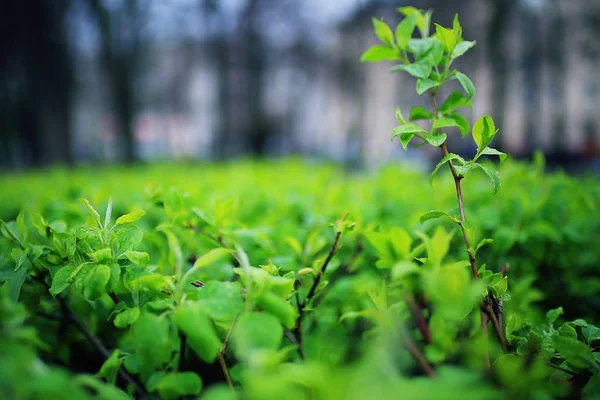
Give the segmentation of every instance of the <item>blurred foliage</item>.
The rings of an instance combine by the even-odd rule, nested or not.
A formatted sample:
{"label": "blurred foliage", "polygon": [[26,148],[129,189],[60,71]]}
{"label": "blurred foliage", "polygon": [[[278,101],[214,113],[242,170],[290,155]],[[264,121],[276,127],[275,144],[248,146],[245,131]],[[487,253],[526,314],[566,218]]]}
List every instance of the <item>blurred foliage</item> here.
{"label": "blurred foliage", "polygon": [[[597,298],[600,282],[594,273],[600,254],[595,242],[600,222],[593,214],[600,204],[600,186],[595,179],[569,177],[561,173],[545,174],[542,158],[529,165],[508,160],[502,165],[503,189],[494,197],[485,173],[474,173],[464,186],[467,212],[476,239],[491,238],[495,241],[478,249],[483,283],[471,282],[465,253],[450,221],[438,219],[419,222],[424,209],[453,210],[456,200],[451,176],[438,176],[430,187],[421,171],[391,166],[350,177],[335,165],[293,160],[213,164],[91,168],[12,174],[0,178],[4,193],[0,214],[4,221],[0,241],[0,279],[3,283],[0,306],[0,398],[61,398],[67,389],[72,398],[121,398],[146,392],[168,399],[198,395],[207,399],[234,398],[220,365],[224,362],[238,395],[251,399],[356,398],[395,398],[399,392],[410,398],[541,398],[597,395],[600,330],[592,324],[600,309]],[[491,332],[488,344],[480,341],[477,303],[486,286],[504,300],[505,329],[512,353],[503,355]],[[411,344],[420,348],[435,370],[436,379],[428,378],[408,350]],[[306,299],[330,252],[331,260],[301,318],[297,299]],[[432,333],[430,342],[421,334],[412,311],[419,305]],[[489,350],[493,365],[487,371],[482,354]],[[498,272],[505,263],[511,264],[506,280]],[[305,363],[296,343],[300,337]]]}

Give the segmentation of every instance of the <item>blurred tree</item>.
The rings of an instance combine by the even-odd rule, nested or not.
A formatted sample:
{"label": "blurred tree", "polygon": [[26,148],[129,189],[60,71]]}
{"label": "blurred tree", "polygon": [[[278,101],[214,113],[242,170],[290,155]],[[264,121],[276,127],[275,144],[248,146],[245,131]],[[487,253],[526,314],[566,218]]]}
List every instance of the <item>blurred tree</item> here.
{"label": "blurred tree", "polygon": [[521,21],[523,54],[521,58],[522,68],[524,71],[524,84],[522,88],[523,92],[525,111],[525,151],[530,154],[536,146],[536,137],[539,137],[538,127],[538,123],[541,113],[542,79],[541,68],[544,56],[543,53],[542,38],[540,22],[541,16],[541,10],[536,7],[532,6],[530,7],[524,7],[520,15]]}
{"label": "blurred tree", "polygon": [[0,119],[0,139],[3,144],[2,163],[7,165],[18,162],[15,158],[11,159],[10,155],[19,154],[22,162],[29,163],[39,166],[55,162],[72,163],[71,123],[72,97],[74,84],[73,73],[73,56],[68,42],[67,25],[67,16],[71,4],[70,0],[43,0],[32,2],[11,0],[3,3],[0,19],[0,107],[2,111]]}
{"label": "blurred tree", "polygon": [[549,69],[551,92],[550,91],[551,99],[551,139],[550,148],[554,151],[559,151],[561,148],[560,143],[564,142],[564,137],[566,126],[566,110],[567,110],[565,85],[567,80],[566,71],[566,46],[565,48],[566,23],[565,16],[559,0],[551,0],[548,6],[547,18],[549,19],[549,25],[547,30],[545,52],[546,57],[545,62]]}
{"label": "blurred tree", "polygon": [[[492,0],[489,4],[491,16],[490,23],[488,24],[487,41],[489,60],[492,71],[492,104],[491,109],[493,114],[493,118],[497,121],[502,122],[505,117],[505,112],[506,90],[508,71],[507,72],[506,41],[507,25],[516,4],[516,0]],[[504,135],[499,135],[496,139],[498,148],[503,149],[502,139]]]}
{"label": "blurred tree", "polygon": [[136,81],[143,62],[143,51],[144,38],[142,30],[145,19],[143,8],[138,0],[132,0],[124,1],[120,7],[109,7],[103,0],[88,0],[90,8],[95,19],[101,40],[101,60],[109,81],[112,101],[118,133],[122,140],[124,148],[123,157],[126,162],[132,162],[136,160],[136,147],[134,131],[134,121],[137,104],[135,94]]}

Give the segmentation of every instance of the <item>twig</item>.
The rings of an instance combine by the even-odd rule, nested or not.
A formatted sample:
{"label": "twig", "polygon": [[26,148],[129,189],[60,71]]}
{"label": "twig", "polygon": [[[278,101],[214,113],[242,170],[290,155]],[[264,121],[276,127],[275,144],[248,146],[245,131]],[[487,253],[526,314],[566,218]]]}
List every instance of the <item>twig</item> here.
{"label": "twig", "polygon": [[224,239],[220,236],[216,236],[205,230],[201,228],[191,224],[187,224],[185,227],[193,230],[212,240],[218,244],[222,247],[230,251],[232,255],[241,266],[241,262],[236,252],[229,246],[225,243]]}
{"label": "twig", "polygon": [[334,240],[331,247],[329,252],[322,266],[318,272],[305,300],[301,303],[300,308],[300,314],[298,318],[301,320],[304,314],[304,310],[306,306],[314,296],[321,279],[325,272],[329,263],[337,251],[337,246],[341,235],[341,231],[337,231],[335,235]]}
{"label": "twig", "polygon": [[[111,353],[98,337],[88,330],[81,320],[79,320],[63,297],[59,293],[56,297],[58,303],[61,309],[63,316],[62,320],[70,321],[96,348],[104,358],[108,359],[111,355]],[[122,366],[118,370],[118,374],[138,392],[142,397],[146,397],[147,393],[141,384],[132,376],[124,370]],[[51,288],[42,277],[35,276],[33,279],[39,282],[49,290]],[[41,316],[54,318],[54,315],[43,313]]]}
{"label": "twig", "polygon": [[549,367],[557,370],[563,372],[568,373],[574,376],[578,374],[577,373],[568,369],[549,363],[544,364]]}
{"label": "twig", "polygon": [[497,336],[502,349],[506,353],[508,350],[507,344],[504,335],[502,326],[499,323],[495,313],[491,304],[492,300],[488,298],[487,301],[483,301],[480,305],[481,311],[486,314],[495,330]]}
{"label": "twig", "polygon": [[233,383],[231,379],[227,365],[225,361],[225,355],[230,338],[231,334],[236,323],[239,317],[239,313],[234,319],[228,332],[226,336],[222,347],[218,355],[218,359],[225,377],[228,385],[232,391],[235,391]]}
{"label": "twig", "polygon": [[[97,336],[87,329],[83,322],[77,318],[65,300],[59,295],[57,299],[62,310],[66,318],[70,320],[76,327],[96,348],[100,352],[104,358],[108,359],[111,355],[111,353]],[[128,383],[144,398],[147,394],[147,393],[140,383],[133,377],[126,372],[121,365],[118,370],[118,374]]]}
{"label": "twig", "polygon": [[424,344],[431,344],[431,332],[429,328],[428,324],[423,315],[421,308],[417,305],[413,296],[409,293],[405,293],[404,296],[405,300],[415,319],[420,332],[424,339]]}
{"label": "twig", "polygon": [[407,335],[404,340],[404,345],[407,349],[413,358],[419,365],[424,372],[431,378],[436,378],[436,374],[432,367],[417,347],[412,340],[410,340]]}

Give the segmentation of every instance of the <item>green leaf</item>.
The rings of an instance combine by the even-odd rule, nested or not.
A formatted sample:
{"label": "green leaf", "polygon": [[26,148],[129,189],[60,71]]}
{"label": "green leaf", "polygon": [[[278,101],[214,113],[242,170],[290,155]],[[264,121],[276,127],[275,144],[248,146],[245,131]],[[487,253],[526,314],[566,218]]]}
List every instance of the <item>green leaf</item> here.
{"label": "green leaf", "polygon": [[75,270],[75,266],[71,265],[66,266],[61,268],[54,274],[51,287],[49,291],[53,296],[55,296],[60,293],[64,290],[71,284],[73,280],[71,276],[72,272]]}
{"label": "green leaf", "polygon": [[481,151],[490,144],[497,132],[493,121],[491,117],[484,115],[474,124],[472,133],[474,140],[478,147],[478,150]]}
{"label": "green leaf", "polygon": [[577,333],[576,329],[571,326],[567,324],[563,324],[557,331],[556,333],[561,336],[571,338],[576,340],[577,338]]}
{"label": "green leaf", "polygon": [[117,246],[119,254],[118,258],[124,258],[126,252],[136,246],[142,241],[144,233],[142,229],[136,226],[130,225],[131,226],[126,226],[117,230],[113,233],[113,239],[117,242]]}
{"label": "green leaf", "polygon": [[476,252],[482,247],[488,244],[490,244],[494,242],[494,240],[489,238],[485,238],[481,240],[476,247],[475,252]]}
{"label": "green leaf", "polygon": [[395,111],[395,115],[397,120],[402,124],[406,124],[407,123],[405,119],[402,114],[401,108],[398,106]]}
{"label": "green leaf", "polygon": [[423,79],[427,79],[431,73],[432,67],[430,64],[422,62],[417,62],[410,64],[399,64],[391,68],[389,72],[395,72],[404,71],[417,78]]}
{"label": "green leaf", "polygon": [[84,295],[87,299],[92,300],[96,300],[106,293],[106,286],[110,280],[111,274],[111,268],[106,265],[97,265],[91,270],[85,280]]}
{"label": "green leaf", "polygon": [[[425,20],[423,15],[420,10],[419,10],[412,6],[406,6],[404,7],[400,7],[396,9],[397,11],[401,13],[407,17],[415,17],[415,21],[417,26],[420,30],[424,30],[426,27]],[[426,36],[428,35],[424,35],[422,36]]]}
{"label": "green leaf", "polygon": [[433,181],[433,179],[436,174],[441,167],[446,163],[452,160],[457,160],[462,163],[464,164],[464,159],[458,155],[453,153],[449,153],[443,157],[437,165],[434,170],[431,174],[429,178],[430,185]]}
{"label": "green leaf", "polygon": [[447,117],[452,119],[456,122],[456,126],[457,126],[461,133],[462,137],[466,136],[469,133],[470,129],[470,125],[466,118],[463,117],[460,113],[456,112],[455,112],[448,115],[447,116]]}
{"label": "green leaf", "polygon": [[124,253],[125,255],[131,262],[144,268],[148,265],[149,261],[149,257],[148,253],[130,250],[129,250]]}
{"label": "green leaf", "polygon": [[229,322],[235,319],[238,314],[242,311],[243,306],[240,283],[234,282],[230,282],[208,281],[198,292],[198,300],[203,309],[212,320],[219,322]]}
{"label": "green leaf", "polygon": [[157,367],[170,361],[173,345],[170,333],[170,325],[166,317],[159,317],[153,314],[142,313],[133,325],[131,329],[131,340],[135,353],[135,357],[139,360],[141,368],[145,371],[153,371]]}
{"label": "green leaf", "polygon": [[464,73],[456,71],[455,74],[456,77],[463,88],[467,96],[467,100],[471,100],[474,96],[476,94],[476,90],[474,85],[470,78],[466,75]]}
{"label": "green leaf", "polygon": [[445,49],[448,54],[452,54],[457,44],[457,40],[456,33],[452,30],[445,28],[438,24],[435,24],[436,28],[436,33],[438,38],[443,44]]}
{"label": "green leaf", "polygon": [[295,308],[289,303],[278,296],[270,292],[264,292],[257,300],[257,304],[265,311],[275,316],[283,325],[289,329],[293,328],[296,322],[296,315]]}
{"label": "green leaf", "polygon": [[427,131],[423,128],[416,124],[412,123],[408,123],[399,126],[393,129],[392,135],[392,139],[396,137],[397,136],[408,133],[427,133]]}
{"label": "green leaf", "polygon": [[432,210],[424,214],[420,217],[420,223],[422,224],[426,221],[431,219],[435,219],[443,216],[447,216],[448,215],[444,212]]}
{"label": "green leaf", "polygon": [[109,358],[106,359],[97,375],[99,377],[105,378],[108,383],[115,385],[118,372],[123,362],[123,358],[119,349],[115,349]]}
{"label": "green leaf", "polygon": [[506,159],[507,155],[504,153],[497,150],[493,148],[487,147],[486,147],[478,153],[480,154],[478,155],[497,155],[499,158],[501,163]]}
{"label": "green leaf", "polygon": [[105,216],[105,220],[104,225],[105,229],[107,229],[110,223],[111,216],[112,212],[112,206],[113,204],[112,197],[109,197],[109,199]]}
{"label": "green leaf", "polygon": [[112,262],[113,258],[112,251],[110,248],[103,248],[105,249],[98,250],[90,254],[91,258],[94,260],[98,263],[108,263]]}
{"label": "green leaf", "polygon": [[277,318],[268,313],[250,312],[242,315],[234,327],[232,334],[232,341],[235,347],[235,351],[238,357],[246,358],[255,350],[264,349],[277,350],[282,342],[283,329]]}
{"label": "green leaf", "polygon": [[558,352],[568,363],[577,368],[588,368],[596,363],[596,361],[591,349],[584,343],[572,338],[555,335],[552,338],[552,342]]}
{"label": "green leaf", "polygon": [[391,61],[395,61],[401,58],[397,51],[392,48],[380,45],[376,45],[371,47],[363,53],[360,59],[361,62],[370,62]]}
{"label": "green leaf", "polygon": [[410,16],[403,19],[397,26],[395,33],[396,42],[399,49],[403,51],[407,49],[409,41],[412,37],[413,32],[415,28],[417,16],[414,14]]}
{"label": "green leaf", "polygon": [[476,45],[476,41],[463,41],[459,43],[457,43],[457,44],[451,55],[451,59],[453,60],[461,56],[467,52],[468,50]]}
{"label": "green leaf", "polygon": [[472,105],[470,101],[461,93],[457,91],[453,91],[439,108],[439,112],[445,114],[457,108],[466,106],[471,107]]}
{"label": "green leaf", "polygon": [[101,218],[100,215],[90,203],[87,199],[83,198],[80,198],[80,202],[84,205],[90,214],[100,227],[102,226],[101,222]]}
{"label": "green leaf", "polygon": [[22,244],[23,243],[27,243],[28,235],[28,230],[25,222],[25,218],[26,208],[23,208],[18,214],[16,218],[16,222],[17,230],[20,236]]}
{"label": "green leaf", "polygon": [[429,79],[418,79],[416,82],[416,91],[418,95],[421,95],[430,89],[435,88],[440,86],[440,83],[436,81]]}
{"label": "green leaf", "polygon": [[458,125],[454,119],[448,118],[442,118],[434,120],[432,127],[433,130],[439,129],[445,127],[458,127]]}
{"label": "green leaf", "polygon": [[443,133],[428,135],[424,137],[427,142],[433,146],[438,147],[442,145],[446,140],[447,138],[447,134]]}
{"label": "green leaf", "polygon": [[423,107],[421,106],[416,106],[411,109],[409,118],[411,121],[422,120],[428,120],[432,119],[434,115]]}
{"label": "green leaf", "polygon": [[146,215],[146,212],[142,210],[137,210],[130,213],[124,215],[120,217],[115,221],[115,225],[120,225],[134,222],[139,219],[145,215]]}
{"label": "green leaf", "polygon": [[140,315],[140,310],[137,306],[133,308],[129,308],[117,314],[114,320],[114,325],[118,328],[125,328],[132,324],[136,322]]}
{"label": "green leaf", "polygon": [[406,152],[407,149],[408,151],[408,145],[409,143],[415,135],[414,133],[403,133],[400,137],[401,144]]}
{"label": "green leaf", "polygon": [[212,249],[198,258],[194,263],[193,268],[203,268],[208,266],[220,260],[226,256],[230,255],[231,252],[227,249],[223,248],[216,248]]}
{"label": "green leaf", "polygon": [[493,168],[486,165],[481,164],[477,163],[473,163],[473,167],[477,167],[483,170],[488,176],[492,182],[493,186],[493,193],[496,194],[500,188],[501,184],[499,175],[497,171]]}
{"label": "green leaf", "polygon": [[546,313],[546,321],[550,324],[552,325],[560,316],[564,314],[563,308],[562,307],[558,307],[558,308],[550,310]]}
{"label": "green leaf", "polygon": [[172,315],[172,319],[178,327],[187,337],[189,344],[201,359],[208,363],[213,363],[220,351],[222,345],[207,314],[203,310],[201,302],[196,303],[186,303],[179,305]]}
{"label": "green leaf", "polygon": [[381,42],[385,43],[389,47],[394,47],[394,35],[392,31],[388,25],[384,22],[375,18],[372,18],[375,33]]}
{"label": "green leaf", "polygon": [[19,248],[13,248],[11,251],[11,258],[15,261],[16,265],[13,271],[17,271],[27,260],[28,262],[28,250],[23,250]]}
{"label": "green leaf", "polygon": [[156,386],[156,388],[162,399],[171,400],[179,399],[183,396],[188,396],[197,395],[202,389],[203,383],[199,376],[193,372],[173,372],[165,375]]}

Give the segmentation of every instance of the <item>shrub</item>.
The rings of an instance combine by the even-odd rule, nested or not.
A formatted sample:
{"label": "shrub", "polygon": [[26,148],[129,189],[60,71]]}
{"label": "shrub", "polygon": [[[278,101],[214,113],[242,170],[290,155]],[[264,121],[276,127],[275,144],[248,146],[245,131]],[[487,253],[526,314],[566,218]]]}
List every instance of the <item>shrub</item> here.
{"label": "shrub", "polygon": [[[593,241],[599,223],[591,216],[600,201],[596,180],[573,180],[561,174],[544,175],[541,158],[533,165],[506,161],[501,170],[505,185],[497,196],[480,182],[491,178],[495,192],[499,186],[495,165],[466,161],[448,151],[439,166],[452,162],[453,172],[436,180],[434,188],[419,182],[421,172],[389,166],[374,176],[364,175],[347,179],[335,167],[294,162],[246,162],[229,165],[206,165],[199,168],[160,166],[102,173],[85,170],[4,178],[4,189],[13,195],[0,206],[0,213],[12,221],[0,223],[0,397],[15,399],[44,398],[120,398],[139,397],[225,399],[382,398],[503,398],[592,397],[599,387],[599,329],[576,315],[595,316],[599,305],[588,297],[597,293],[598,282],[588,274],[600,258]],[[394,69],[420,75],[416,90],[435,95],[437,88],[458,75],[448,68],[455,50],[466,48],[457,17],[451,30],[438,26],[434,36],[428,35],[431,13],[404,7],[399,9],[405,17],[394,33],[380,20],[373,21],[382,45],[366,53],[362,60],[397,59],[403,63]],[[406,145],[416,137],[442,147],[447,136],[438,129],[456,127],[465,131],[465,121],[445,102],[433,113],[419,109],[413,111],[434,120],[430,131],[398,114],[401,125],[393,132]],[[488,116],[474,124],[473,131],[480,155],[494,153],[487,147],[496,132]],[[452,94],[450,105],[467,104],[475,91],[467,77],[457,76],[465,94]],[[462,211],[423,211],[455,208],[457,186],[464,201]],[[553,309],[545,313],[535,304],[541,300]],[[26,197],[30,205],[10,216]],[[571,302],[564,293],[581,296]],[[423,37],[412,39],[415,28]],[[483,175],[468,173],[478,167]],[[109,194],[120,196],[113,204]]]}

